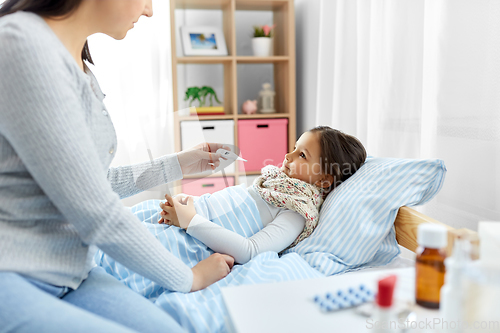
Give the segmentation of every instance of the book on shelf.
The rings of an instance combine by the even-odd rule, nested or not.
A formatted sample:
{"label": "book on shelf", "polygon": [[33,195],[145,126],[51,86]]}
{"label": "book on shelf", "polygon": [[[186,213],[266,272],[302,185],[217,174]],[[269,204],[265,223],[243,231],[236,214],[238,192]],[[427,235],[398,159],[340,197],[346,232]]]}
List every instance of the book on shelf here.
{"label": "book on shelf", "polygon": [[218,106],[214,107],[191,107],[190,110],[190,115],[200,115],[198,116],[205,115],[224,115],[224,107],[222,106]]}

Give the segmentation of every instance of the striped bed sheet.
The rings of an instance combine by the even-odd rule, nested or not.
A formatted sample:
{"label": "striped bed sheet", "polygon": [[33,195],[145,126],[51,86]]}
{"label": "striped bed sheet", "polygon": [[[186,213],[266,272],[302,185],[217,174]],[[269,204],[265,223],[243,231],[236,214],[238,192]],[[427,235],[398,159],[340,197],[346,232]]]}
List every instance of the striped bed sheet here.
{"label": "striped bed sheet", "polygon": [[[150,280],[128,269],[101,251],[95,254],[95,262],[130,288],[146,297],[169,313],[179,324],[190,332],[227,332],[226,321],[227,312],[224,307],[220,288],[250,284],[270,283],[322,277],[325,276],[312,267],[296,253],[286,254],[280,257],[274,252],[266,252],[260,254],[244,265],[235,265],[227,277],[201,291],[190,293],[180,293],[167,290]],[[211,195],[207,194],[195,199],[196,211],[213,222],[246,237],[251,236],[263,228],[256,205],[243,184],[227,188]],[[187,234],[183,229],[157,224],[160,215],[159,200],[148,200],[131,208],[132,212],[140,219],[145,227],[171,252],[191,267],[211,255],[213,251],[201,242]]]}

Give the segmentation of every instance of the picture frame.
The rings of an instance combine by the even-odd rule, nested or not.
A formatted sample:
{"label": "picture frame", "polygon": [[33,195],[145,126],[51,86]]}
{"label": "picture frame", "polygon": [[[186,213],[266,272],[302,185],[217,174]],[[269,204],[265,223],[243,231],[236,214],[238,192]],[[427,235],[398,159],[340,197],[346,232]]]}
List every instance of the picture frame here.
{"label": "picture frame", "polygon": [[181,38],[184,56],[227,56],[228,54],[224,34],[220,28],[211,26],[181,26]]}

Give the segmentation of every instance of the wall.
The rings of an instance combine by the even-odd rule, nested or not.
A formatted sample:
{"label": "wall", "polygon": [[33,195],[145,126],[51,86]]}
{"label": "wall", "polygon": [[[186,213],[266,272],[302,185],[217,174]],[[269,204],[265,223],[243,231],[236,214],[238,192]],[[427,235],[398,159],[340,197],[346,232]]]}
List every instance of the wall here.
{"label": "wall", "polygon": [[316,111],[317,101],[317,69],[319,47],[320,5],[321,0],[295,0],[296,30],[296,59],[297,97],[296,101],[297,105],[297,138],[304,132],[313,127],[320,124],[315,124],[313,115]]}

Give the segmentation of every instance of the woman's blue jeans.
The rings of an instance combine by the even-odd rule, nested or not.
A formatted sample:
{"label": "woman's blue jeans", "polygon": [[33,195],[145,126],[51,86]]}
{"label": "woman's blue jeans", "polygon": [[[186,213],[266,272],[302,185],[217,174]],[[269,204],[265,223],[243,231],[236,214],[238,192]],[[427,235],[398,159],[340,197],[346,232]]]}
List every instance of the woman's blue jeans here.
{"label": "woman's blue jeans", "polygon": [[54,286],[30,279],[13,272],[0,272],[0,332],[93,332],[184,332],[177,322],[164,311],[140,295],[136,293],[108,274],[100,267],[96,267],[91,270],[87,279],[75,290]]}

